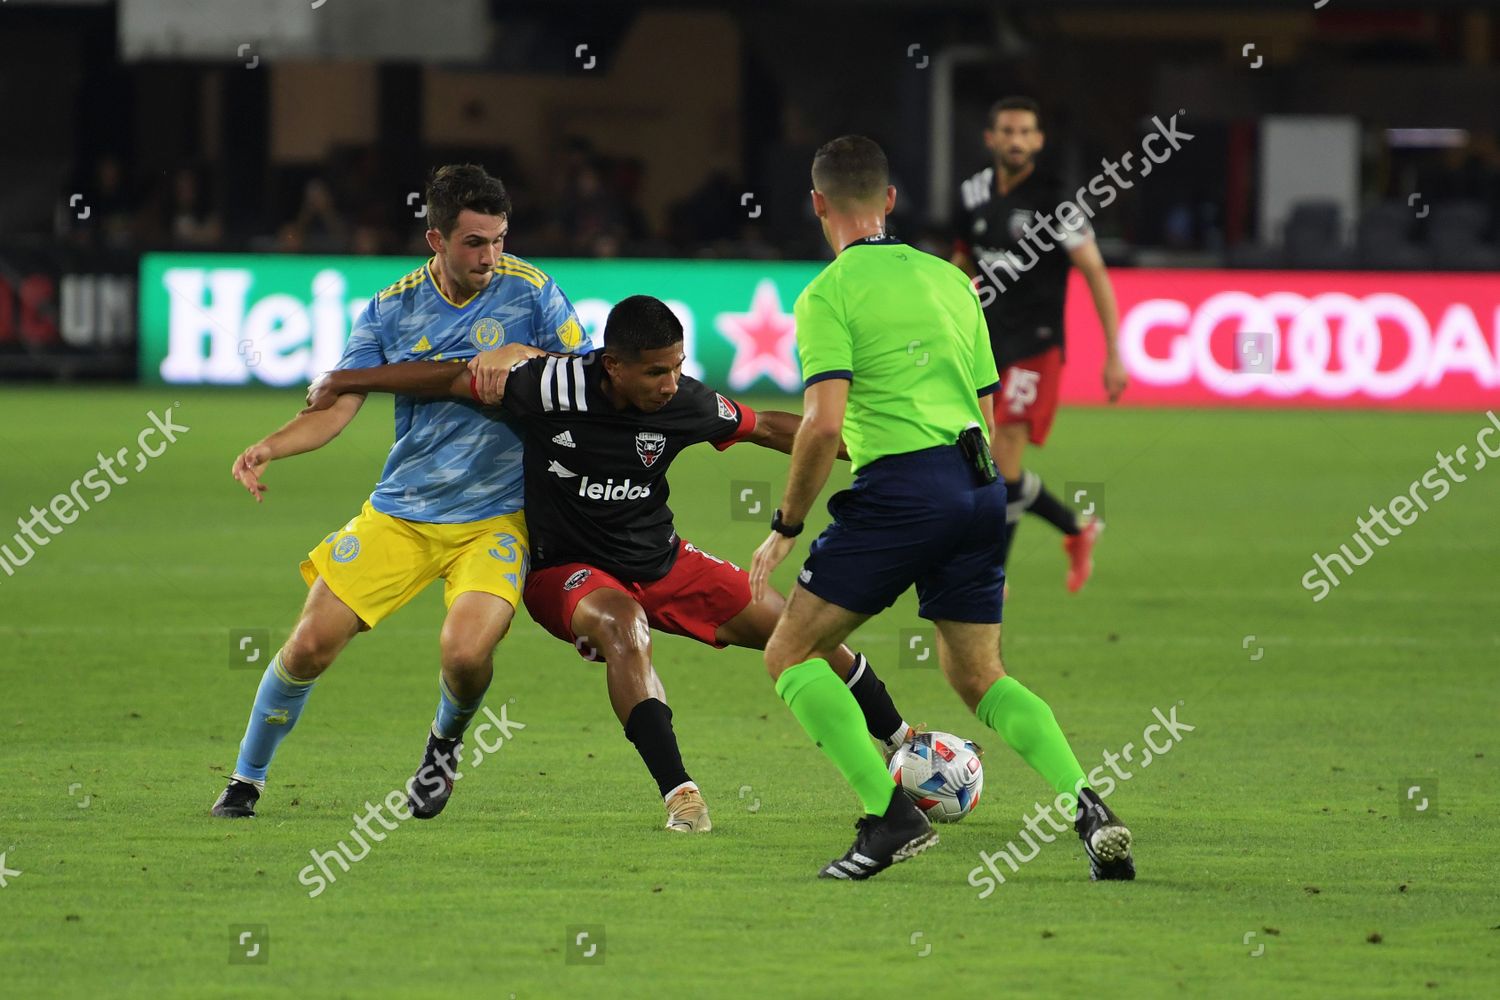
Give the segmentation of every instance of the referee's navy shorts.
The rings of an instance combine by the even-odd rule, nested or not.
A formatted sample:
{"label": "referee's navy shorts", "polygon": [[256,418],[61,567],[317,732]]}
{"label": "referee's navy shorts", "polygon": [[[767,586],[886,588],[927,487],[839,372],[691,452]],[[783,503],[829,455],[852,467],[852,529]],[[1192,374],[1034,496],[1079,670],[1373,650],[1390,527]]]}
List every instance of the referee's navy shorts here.
{"label": "referee's navy shorts", "polygon": [[833,495],[827,506],[835,521],[814,541],[798,580],[804,588],[822,599],[856,613],[872,615],[887,609],[913,583],[917,590],[921,618],[995,624],[1002,620],[1004,573],[1002,566],[1007,494],[1002,480],[981,486],[956,444],[879,458],[861,469],[850,488]]}

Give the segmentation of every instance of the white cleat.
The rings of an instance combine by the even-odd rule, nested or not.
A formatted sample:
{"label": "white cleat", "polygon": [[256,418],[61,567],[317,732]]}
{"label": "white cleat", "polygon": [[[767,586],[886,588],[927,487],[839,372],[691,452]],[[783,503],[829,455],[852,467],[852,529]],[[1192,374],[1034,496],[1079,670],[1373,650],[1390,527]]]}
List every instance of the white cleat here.
{"label": "white cleat", "polygon": [[699,790],[695,788],[685,788],[674,795],[665,803],[668,815],[665,829],[677,832],[707,832],[713,829],[706,804]]}

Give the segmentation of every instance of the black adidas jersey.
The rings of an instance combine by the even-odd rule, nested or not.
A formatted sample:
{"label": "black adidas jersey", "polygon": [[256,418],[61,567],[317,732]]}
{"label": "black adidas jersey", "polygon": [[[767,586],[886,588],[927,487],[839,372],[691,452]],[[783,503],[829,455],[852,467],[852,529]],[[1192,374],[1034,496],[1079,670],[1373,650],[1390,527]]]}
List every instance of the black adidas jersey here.
{"label": "black adidas jersey", "polygon": [[[1064,312],[1070,260],[1066,253],[1094,238],[1083,213],[1074,211],[1067,220],[1077,227],[1071,230],[1058,221],[1056,213],[1065,196],[1059,184],[1048,176],[1033,173],[1004,196],[997,189],[993,165],[969,177],[960,184],[953,219],[957,247],[973,258],[979,278],[979,289],[998,369],[1064,344]],[[1037,218],[1044,213],[1051,214],[1050,229]]]}
{"label": "black adidas jersey", "polygon": [[651,414],[634,408],[618,409],[600,390],[605,370],[599,349],[584,356],[535,358],[510,372],[503,400],[503,413],[518,425],[524,440],[525,513],[534,569],[576,562],[586,563],[627,582],[657,580],[669,572],[676,558],[677,538],[668,501],[667,469],[684,447],[707,441],[723,450],[755,429],[755,412],[719,394],[693,378],[682,376],[676,396],[660,410]]}

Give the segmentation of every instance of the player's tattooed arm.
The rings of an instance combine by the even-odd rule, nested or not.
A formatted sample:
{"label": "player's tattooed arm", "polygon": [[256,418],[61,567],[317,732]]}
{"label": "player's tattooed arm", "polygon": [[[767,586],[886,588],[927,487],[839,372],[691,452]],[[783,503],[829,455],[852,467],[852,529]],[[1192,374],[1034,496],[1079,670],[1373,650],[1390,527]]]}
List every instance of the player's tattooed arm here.
{"label": "player's tattooed arm", "polygon": [[[800,415],[782,411],[764,410],[757,412],[756,428],[744,440],[786,454],[791,454],[794,441],[802,420]],[[847,461],[849,457],[845,443],[840,439],[837,458]]]}

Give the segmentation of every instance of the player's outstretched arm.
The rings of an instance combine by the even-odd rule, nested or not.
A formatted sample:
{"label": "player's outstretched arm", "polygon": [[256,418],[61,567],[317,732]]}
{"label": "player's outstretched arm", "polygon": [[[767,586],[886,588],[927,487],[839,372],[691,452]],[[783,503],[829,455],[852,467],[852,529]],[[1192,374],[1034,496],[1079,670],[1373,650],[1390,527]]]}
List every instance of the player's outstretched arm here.
{"label": "player's outstretched arm", "polygon": [[[802,422],[800,415],[782,411],[761,410],[756,413],[756,428],[744,440],[788,455],[792,454],[794,441]],[[846,461],[850,459],[845,444],[840,440],[836,458]]]}
{"label": "player's outstretched arm", "polygon": [[383,392],[419,397],[441,398],[455,395],[470,399],[470,376],[466,364],[456,361],[413,361],[362,368],[341,369],[324,373],[308,389],[306,413],[320,411],[332,406],[344,395]]}
{"label": "player's outstretched arm", "polygon": [[328,407],[317,410],[304,410],[280,429],[248,448],[238,456],[232,466],[232,474],[259,503],[267,487],[260,479],[267,465],[273,460],[316,450],[335,438],[354,417],[364,400],[362,393],[337,396]]}
{"label": "player's outstretched arm", "polygon": [[384,392],[417,397],[478,399],[488,405],[498,405],[503,395],[505,378],[510,368],[534,357],[543,356],[547,353],[531,345],[516,343],[483,353],[467,363],[456,361],[416,361],[359,368],[341,369],[326,373],[313,383],[308,392],[307,411],[324,410],[343,394],[354,393]]}
{"label": "player's outstretched arm", "polygon": [[502,402],[506,385],[511,369],[532,358],[549,356],[549,352],[529,345],[517,343],[481,352],[468,362],[468,370],[473,378],[470,387],[473,394],[486,405],[497,406]]}

